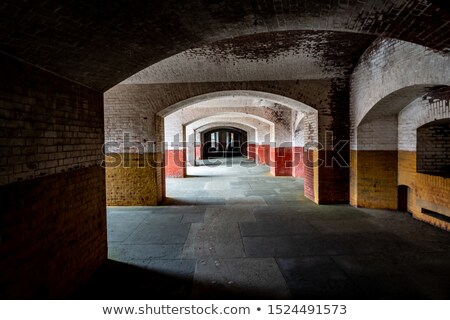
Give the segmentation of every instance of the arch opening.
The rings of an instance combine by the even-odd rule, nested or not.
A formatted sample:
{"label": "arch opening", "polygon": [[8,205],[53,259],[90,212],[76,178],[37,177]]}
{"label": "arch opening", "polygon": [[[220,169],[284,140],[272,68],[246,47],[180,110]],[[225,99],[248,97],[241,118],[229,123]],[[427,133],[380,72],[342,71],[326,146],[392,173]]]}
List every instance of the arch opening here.
{"label": "arch opening", "polygon": [[351,154],[351,204],[361,207],[396,210],[409,212],[417,219],[446,228],[446,222],[422,211],[446,212],[450,201],[438,195],[450,189],[448,174],[450,160],[444,146],[449,145],[450,86],[432,86],[424,84],[404,88],[392,93],[374,105],[361,120],[355,130]]}
{"label": "arch opening", "polygon": [[238,128],[230,126],[225,127],[218,127],[206,130],[207,131],[200,132],[201,136],[201,157],[206,163],[212,159],[234,158],[241,157],[247,157],[247,132]]}
{"label": "arch opening", "polygon": [[[268,165],[273,176],[291,176],[301,178],[305,177],[303,149],[303,145],[308,142],[315,146],[317,137],[317,110],[301,102],[285,97],[270,93],[244,90],[214,92],[186,99],[162,110],[157,114],[163,134],[158,134],[169,148],[163,151],[165,156],[165,165],[162,169],[161,177],[181,178],[188,176],[188,167],[198,161],[199,156],[208,158],[213,156],[205,151],[204,145],[193,128],[202,123],[220,120],[229,127],[235,123],[250,125],[256,128],[253,141],[248,140],[254,130],[247,131],[247,143],[241,149],[240,153],[257,165]],[[299,138],[299,132],[305,128],[303,118],[308,118],[309,124],[309,133]],[[308,188],[313,188],[313,183],[308,181]],[[178,140],[182,143],[166,143]],[[312,181],[313,175],[307,177]],[[203,147],[199,148],[198,143]],[[170,147],[175,144],[175,148]]]}
{"label": "arch opening", "polygon": [[186,126],[186,136],[185,140],[187,141],[187,166],[197,166],[197,161],[202,160],[202,138],[201,133],[211,129],[214,129],[222,127],[232,127],[237,128],[247,133],[247,151],[248,159],[256,160],[255,149],[258,138],[263,137],[270,134],[270,126],[266,124],[261,123],[257,120],[250,118],[240,118],[238,123],[236,118],[229,118],[217,117],[208,117],[197,121]]}

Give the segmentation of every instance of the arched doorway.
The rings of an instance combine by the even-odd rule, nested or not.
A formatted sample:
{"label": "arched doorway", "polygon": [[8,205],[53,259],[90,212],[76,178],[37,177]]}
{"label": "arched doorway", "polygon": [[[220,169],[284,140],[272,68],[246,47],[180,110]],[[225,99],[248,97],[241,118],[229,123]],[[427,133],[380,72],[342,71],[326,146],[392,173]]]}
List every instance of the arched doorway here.
{"label": "arched doorway", "polygon": [[215,128],[202,133],[201,137],[202,145],[202,150],[201,159],[206,160],[220,158],[232,158],[236,157],[247,156],[247,133],[241,129],[230,127],[224,127],[222,128]]}

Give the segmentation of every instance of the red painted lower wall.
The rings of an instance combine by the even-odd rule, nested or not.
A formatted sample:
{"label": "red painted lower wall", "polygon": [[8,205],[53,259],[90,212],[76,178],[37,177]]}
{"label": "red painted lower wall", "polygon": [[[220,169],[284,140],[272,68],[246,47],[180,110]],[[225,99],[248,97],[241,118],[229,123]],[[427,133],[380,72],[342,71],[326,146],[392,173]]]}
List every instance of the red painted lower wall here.
{"label": "red painted lower wall", "polygon": [[270,165],[270,145],[266,145],[262,144],[263,145],[259,145],[257,149],[258,155],[258,164],[263,164]]}
{"label": "red painted lower wall", "polygon": [[[347,165],[337,163],[337,162],[332,159],[339,159],[339,156],[336,151],[319,151],[319,157],[324,163],[319,168],[319,187],[318,204],[349,204],[349,172],[348,159],[345,158]],[[329,166],[325,165],[326,162]]]}
{"label": "red painted lower wall", "polygon": [[201,158],[201,146],[195,146],[195,159],[197,160],[201,160],[202,156]]}
{"label": "red painted lower wall", "polygon": [[248,158],[251,159],[255,159],[256,161],[258,153],[256,144],[248,144]]}
{"label": "red painted lower wall", "polygon": [[304,178],[305,175],[304,164],[303,160],[304,158],[303,152],[304,154],[304,148],[302,147],[294,147],[293,149],[294,155],[293,172],[293,176],[295,177],[299,177]]}
{"label": "red painted lower wall", "polygon": [[175,178],[181,178],[185,177],[186,157],[186,149],[180,150],[167,150],[165,153],[165,176]]}
{"label": "red painted lower wall", "polygon": [[270,148],[270,166],[271,174],[275,176],[292,176],[293,170],[293,156],[294,156],[292,147],[280,147],[276,148]]}
{"label": "red painted lower wall", "polygon": [[314,180],[314,166],[313,162],[314,156],[314,152],[313,150],[309,150],[305,152],[303,158],[304,162],[304,196],[313,201],[315,201]]}

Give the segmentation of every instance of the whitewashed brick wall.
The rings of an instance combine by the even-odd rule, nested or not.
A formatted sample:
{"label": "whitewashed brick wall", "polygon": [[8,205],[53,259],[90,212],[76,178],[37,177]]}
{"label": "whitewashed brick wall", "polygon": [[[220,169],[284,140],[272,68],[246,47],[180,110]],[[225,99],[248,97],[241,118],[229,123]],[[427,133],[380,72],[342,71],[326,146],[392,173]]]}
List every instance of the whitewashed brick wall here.
{"label": "whitewashed brick wall", "polygon": [[430,101],[419,98],[412,103],[406,108],[399,113],[398,147],[399,150],[406,151],[416,151],[417,137],[417,128],[418,128],[432,121],[450,118],[450,100],[438,100],[430,103]]}
{"label": "whitewashed brick wall", "polygon": [[[371,143],[366,143],[364,139],[370,137],[370,132],[376,132],[376,126],[380,128],[378,135],[382,134],[384,138],[372,137],[374,147],[378,148],[385,145],[390,151],[393,147],[393,143],[398,133],[394,130],[392,118],[384,127],[382,122],[377,121],[384,116],[388,117],[395,115],[412,101],[425,93],[428,87],[443,85],[450,85],[450,58],[448,54],[439,53],[425,47],[411,43],[387,38],[380,38],[366,52],[361,58],[351,77],[351,99],[350,103],[351,109],[350,113],[351,125],[351,148],[355,150],[361,148],[365,149],[371,147]],[[366,116],[374,111],[374,107],[381,110],[376,110],[377,114],[370,114],[370,124],[364,124],[364,128],[356,130]],[[365,137],[357,136],[361,132]],[[387,135],[393,135],[391,140]]]}
{"label": "whitewashed brick wall", "polygon": [[[292,121],[291,109],[280,105],[269,107],[229,107],[225,108],[215,107],[208,108],[204,106],[192,106],[182,109],[171,114],[165,118],[165,140],[170,144],[176,139],[173,137],[183,136],[183,126],[199,120],[205,118],[216,116],[227,116],[231,117],[235,113],[235,121],[240,122],[240,118],[251,118],[267,125],[273,124],[274,130],[273,140],[268,140],[279,144],[286,142],[290,143],[292,140]],[[257,141],[267,140],[266,136],[267,132],[261,131]]]}

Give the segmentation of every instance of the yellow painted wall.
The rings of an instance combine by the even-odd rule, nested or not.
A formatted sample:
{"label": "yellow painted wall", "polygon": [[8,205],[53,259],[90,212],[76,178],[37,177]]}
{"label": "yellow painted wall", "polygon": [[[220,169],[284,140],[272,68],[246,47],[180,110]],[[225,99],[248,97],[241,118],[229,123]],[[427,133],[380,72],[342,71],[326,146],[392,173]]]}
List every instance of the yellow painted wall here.
{"label": "yellow painted wall", "polygon": [[[122,154],[108,155],[105,157],[106,165],[106,196],[107,206],[153,206],[158,204],[158,186],[157,171],[155,161],[161,158],[161,155],[148,153],[146,154],[130,154],[126,155]],[[128,157],[128,161],[124,161],[124,156]]]}
{"label": "yellow painted wall", "polygon": [[357,158],[358,152],[354,150],[351,150],[350,153],[350,205],[355,206],[357,206],[357,201],[358,197],[357,190]]}
{"label": "yellow painted wall", "polygon": [[371,208],[397,210],[398,203],[397,196],[397,151],[351,151],[350,190],[350,203],[355,206],[367,208]]}
{"label": "yellow painted wall", "polygon": [[416,173],[416,153],[407,151],[398,151],[398,185],[407,185],[410,189],[408,196],[408,211],[412,213],[415,218],[426,222],[446,230],[450,231],[450,224],[421,213],[423,206],[427,209],[441,213],[446,210],[450,212],[450,178],[444,178],[442,177]]}

